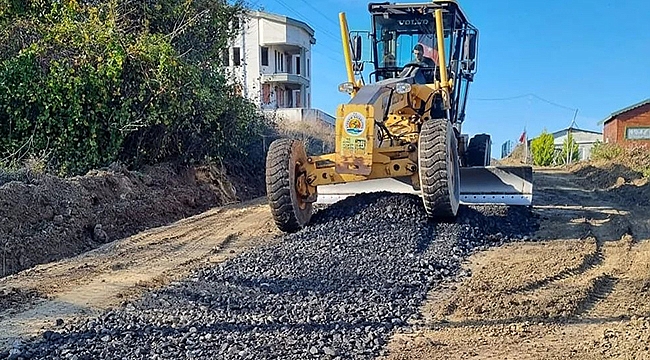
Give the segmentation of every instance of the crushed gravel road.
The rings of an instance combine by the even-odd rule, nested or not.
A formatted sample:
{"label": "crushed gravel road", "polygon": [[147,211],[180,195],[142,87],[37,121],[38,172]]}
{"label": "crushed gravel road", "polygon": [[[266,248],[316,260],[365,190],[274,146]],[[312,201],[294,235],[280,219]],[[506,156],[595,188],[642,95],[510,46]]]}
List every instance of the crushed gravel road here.
{"label": "crushed gravel road", "polygon": [[94,359],[98,358],[133,359],[269,359],[346,358],[365,359],[384,354],[390,335],[419,316],[419,308],[430,290],[442,281],[462,274],[461,263],[473,251],[509,242],[527,240],[537,227],[537,218],[529,209],[522,207],[462,207],[456,223],[428,223],[419,197],[389,194],[365,194],[345,200],[318,212],[312,219],[312,225],[295,234],[285,235],[281,242],[257,248],[216,266],[198,271],[188,278],[162,289],[144,295],[142,299],[128,303],[99,317],[50,329],[40,338],[26,343],[18,341],[6,350],[0,349],[0,358]]}

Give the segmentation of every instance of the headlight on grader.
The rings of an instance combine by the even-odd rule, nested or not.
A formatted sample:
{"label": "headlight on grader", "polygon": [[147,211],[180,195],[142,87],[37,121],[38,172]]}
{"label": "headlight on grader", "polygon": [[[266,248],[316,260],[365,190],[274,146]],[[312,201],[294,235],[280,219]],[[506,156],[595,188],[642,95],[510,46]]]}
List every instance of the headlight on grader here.
{"label": "headlight on grader", "polygon": [[412,88],[410,83],[398,83],[395,87],[395,92],[398,94],[405,94],[410,92]]}
{"label": "headlight on grader", "polygon": [[351,82],[343,82],[345,83],[341,83],[338,87],[338,89],[340,92],[344,92],[350,94],[354,92],[354,84]]}

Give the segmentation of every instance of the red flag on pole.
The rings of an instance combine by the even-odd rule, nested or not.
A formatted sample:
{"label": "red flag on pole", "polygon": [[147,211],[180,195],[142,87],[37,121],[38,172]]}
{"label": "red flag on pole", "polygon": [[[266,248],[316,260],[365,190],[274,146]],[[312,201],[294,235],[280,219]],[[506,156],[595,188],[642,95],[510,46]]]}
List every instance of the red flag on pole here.
{"label": "red flag on pole", "polygon": [[527,139],[526,135],[526,131],[525,128],[519,139],[519,143],[524,143]]}

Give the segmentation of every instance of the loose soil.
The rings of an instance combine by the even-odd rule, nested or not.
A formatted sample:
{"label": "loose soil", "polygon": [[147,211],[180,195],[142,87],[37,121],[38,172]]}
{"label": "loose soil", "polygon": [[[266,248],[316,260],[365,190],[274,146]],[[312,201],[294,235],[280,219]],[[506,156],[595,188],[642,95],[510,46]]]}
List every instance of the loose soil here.
{"label": "loose soil", "polygon": [[[115,240],[129,236],[149,228],[169,224],[174,221],[203,212],[215,206],[234,202],[243,196],[235,190],[224,170],[215,167],[177,168],[170,165],[161,165],[134,172],[117,167],[103,171],[93,171],[85,176],[66,179],[50,176],[27,176],[21,181],[0,182],[0,272],[0,278],[37,265],[62,259],[79,254]],[[246,189],[243,200],[263,195],[263,187],[258,189]]]}
{"label": "loose soil", "polygon": [[[611,176],[590,168],[576,174],[560,170],[537,170],[535,174],[535,211],[541,219],[541,225],[532,242],[512,244],[473,255],[465,264],[471,276],[432,291],[422,309],[422,318],[405,331],[395,335],[389,345],[388,359],[474,358],[481,359],[603,359],[607,358],[650,359],[650,240],[650,207],[639,197],[647,193],[648,185],[638,178],[599,182],[593,180]],[[38,334],[44,326],[51,328],[80,317],[89,316],[137,297],[144,291],[166,285],[201,267],[228,259],[252,247],[275,242],[278,234],[264,200],[260,200],[217,208],[179,222],[107,244],[78,256],[35,267],[0,280],[0,347],[18,338]],[[153,212],[183,198],[173,197],[170,188],[167,199],[160,197],[147,210]],[[66,192],[58,189],[60,202],[51,220],[38,220],[50,225],[57,215],[65,214]],[[129,215],[103,224],[101,229],[112,239],[108,229],[124,227]],[[26,199],[37,199],[39,184],[27,184]],[[146,186],[149,181],[137,177],[129,183],[141,182]],[[0,188],[0,194],[9,186],[25,187],[19,184],[8,184]],[[122,195],[125,185],[113,185]],[[71,229],[85,228],[72,222]],[[93,232],[95,223],[90,221]]]}
{"label": "loose soil", "polygon": [[18,339],[38,335],[42,328],[55,328],[80,317],[96,315],[102,311],[119,305],[126,301],[136,298],[145,291],[163,286],[186,276],[196,269],[226,260],[252,247],[272,243],[278,234],[267,205],[262,199],[224,207],[216,208],[196,216],[185,219],[171,225],[146,231],[137,235],[111,243],[73,258],[38,266],[0,280],[0,348]]}
{"label": "loose soil", "polygon": [[422,320],[414,324],[410,330],[396,335],[389,345],[390,353],[387,359],[568,359],[649,359],[650,329],[650,230],[649,206],[642,201],[632,201],[630,196],[621,197],[620,187],[627,187],[629,193],[646,194],[647,184],[633,184],[634,178],[617,179],[624,176],[590,168],[573,174],[562,170],[538,170],[535,174],[535,210],[543,220],[535,238],[538,242],[513,244],[474,255],[467,261],[467,268],[473,274],[461,281],[433,291],[422,309]]}

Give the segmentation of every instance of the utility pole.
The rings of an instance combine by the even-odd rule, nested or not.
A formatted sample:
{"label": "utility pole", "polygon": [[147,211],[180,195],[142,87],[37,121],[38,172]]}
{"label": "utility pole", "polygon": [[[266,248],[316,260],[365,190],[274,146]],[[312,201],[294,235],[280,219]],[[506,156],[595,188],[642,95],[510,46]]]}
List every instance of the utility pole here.
{"label": "utility pole", "polygon": [[567,155],[566,164],[570,164],[572,162],[573,152],[573,146],[574,140],[571,136],[571,131],[573,127],[575,124],[576,119],[579,109],[576,109],[570,126],[568,130],[567,139],[568,148]]}
{"label": "utility pole", "polygon": [[[518,140],[518,144],[521,144],[523,141],[524,149],[524,155],[522,160],[524,164],[528,164],[528,142],[527,129],[525,125],[522,135],[520,136]],[[517,145],[517,147],[519,146],[521,145]]]}

